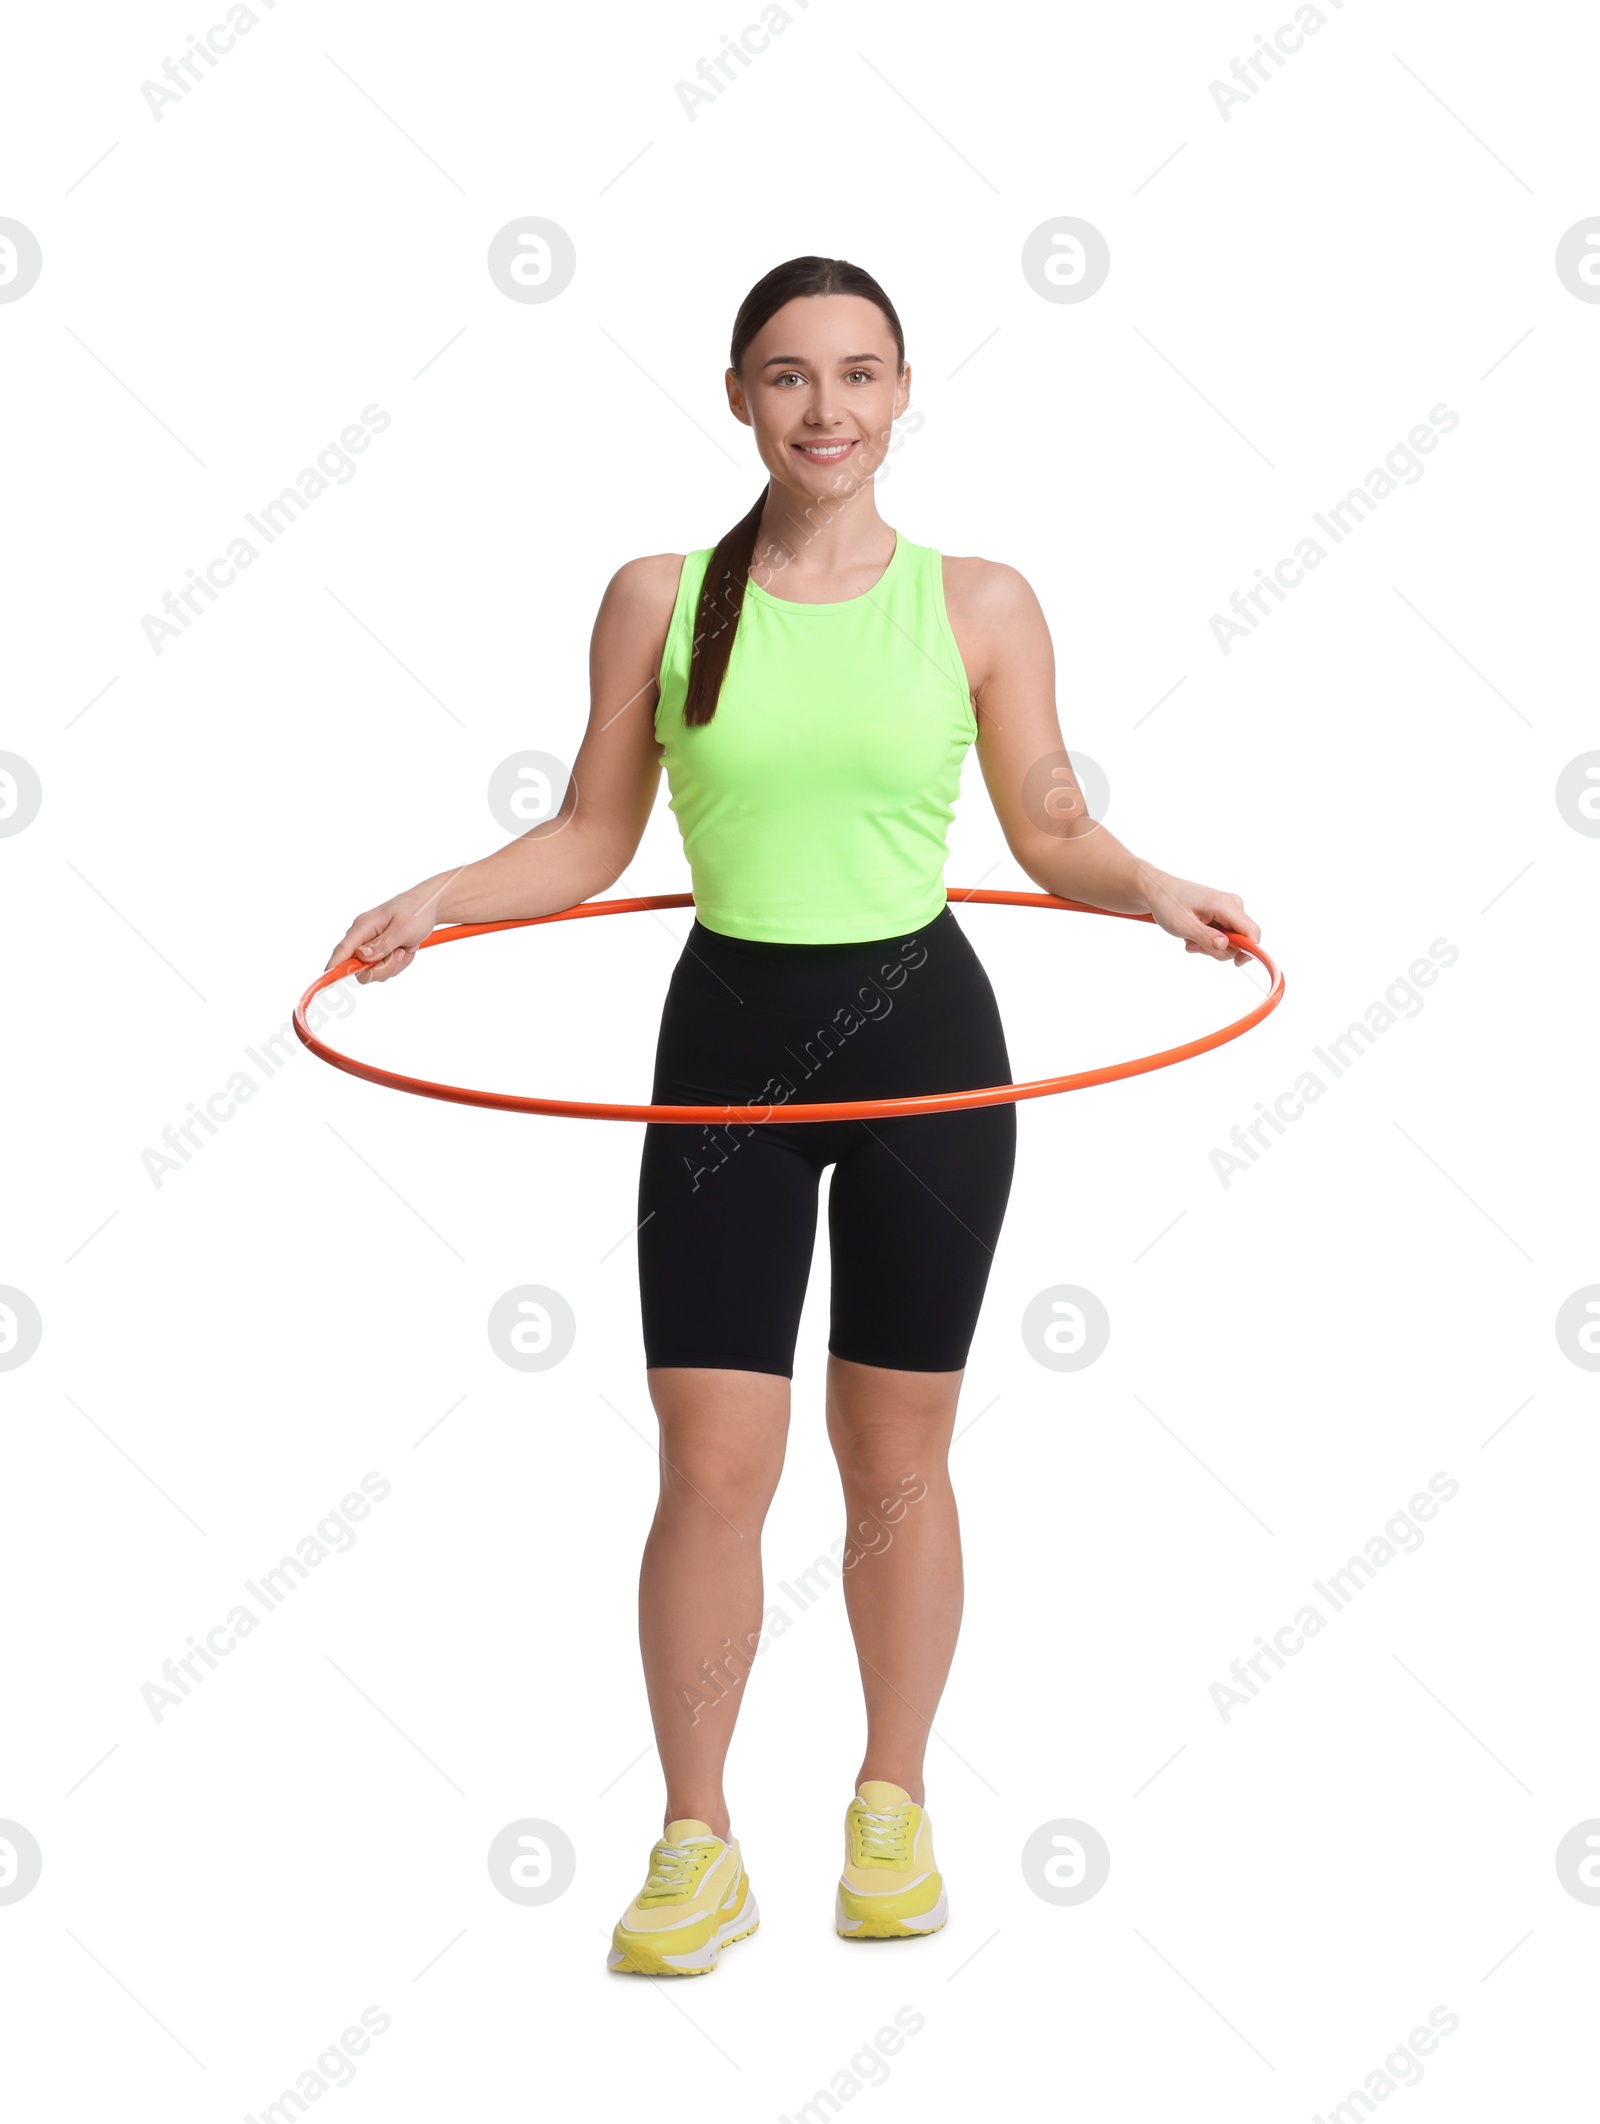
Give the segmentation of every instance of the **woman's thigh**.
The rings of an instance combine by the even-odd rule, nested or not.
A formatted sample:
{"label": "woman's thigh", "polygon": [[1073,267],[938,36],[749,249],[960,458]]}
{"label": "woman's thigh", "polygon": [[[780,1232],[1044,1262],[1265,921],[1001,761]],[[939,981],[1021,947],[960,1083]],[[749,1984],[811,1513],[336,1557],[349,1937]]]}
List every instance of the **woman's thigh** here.
{"label": "woman's thigh", "polygon": [[832,1266],[830,1352],[854,1363],[908,1371],[943,1372],[963,1369],[983,1300],[1014,1174],[1016,1110],[1009,1105],[863,1125],[859,1146],[838,1161],[831,1183],[828,1212]]}
{"label": "woman's thigh", "polygon": [[743,1370],[789,1376],[814,1248],[819,1168],[764,1126],[743,1134],[650,1123],[641,1162],[637,1241],[646,1366]]}

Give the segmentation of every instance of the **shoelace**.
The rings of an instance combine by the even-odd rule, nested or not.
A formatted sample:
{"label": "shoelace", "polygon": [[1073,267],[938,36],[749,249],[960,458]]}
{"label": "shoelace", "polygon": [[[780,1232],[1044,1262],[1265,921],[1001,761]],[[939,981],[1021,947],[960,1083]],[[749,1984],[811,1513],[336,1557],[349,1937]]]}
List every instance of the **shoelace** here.
{"label": "shoelace", "polygon": [[702,1843],[673,1844],[661,1839],[653,1849],[649,1875],[639,1898],[641,1903],[668,1899],[681,1893],[691,1885],[695,1872],[710,1847]]}
{"label": "shoelace", "polygon": [[854,1811],[853,1820],[856,1862],[904,1866],[909,1863],[909,1813],[907,1809],[875,1810],[863,1806]]}

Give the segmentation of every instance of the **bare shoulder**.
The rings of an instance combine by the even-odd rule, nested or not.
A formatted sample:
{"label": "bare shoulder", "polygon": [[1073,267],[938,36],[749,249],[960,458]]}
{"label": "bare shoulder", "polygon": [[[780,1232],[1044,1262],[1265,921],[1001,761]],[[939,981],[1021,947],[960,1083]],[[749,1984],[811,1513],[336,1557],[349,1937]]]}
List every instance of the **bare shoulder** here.
{"label": "bare shoulder", "polygon": [[608,582],[603,603],[617,609],[652,613],[664,605],[668,616],[674,603],[685,555],[666,553],[636,558],[623,563]]}
{"label": "bare shoulder", "polygon": [[627,560],[610,578],[600,604],[593,630],[593,653],[604,656],[618,655],[630,664],[647,664],[653,669],[662,654],[674,609],[683,555],[659,554]]}
{"label": "bare shoulder", "polygon": [[975,630],[1010,625],[1039,612],[1038,600],[1024,574],[1008,564],[979,557],[945,556],[941,556],[946,604],[953,623],[959,628],[963,620]]}
{"label": "bare shoulder", "polygon": [[947,616],[975,699],[985,697],[985,688],[1021,661],[1031,665],[1051,657],[1049,633],[1039,602],[1026,578],[1012,566],[978,557],[941,556]]}

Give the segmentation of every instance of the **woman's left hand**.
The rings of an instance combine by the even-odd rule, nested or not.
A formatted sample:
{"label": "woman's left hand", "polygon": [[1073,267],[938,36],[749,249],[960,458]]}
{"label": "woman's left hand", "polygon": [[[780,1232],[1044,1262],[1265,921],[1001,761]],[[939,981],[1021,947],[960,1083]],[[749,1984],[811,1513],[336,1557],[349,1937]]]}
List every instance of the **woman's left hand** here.
{"label": "woman's left hand", "polygon": [[1246,912],[1238,896],[1158,872],[1150,872],[1143,881],[1153,920],[1164,930],[1185,940],[1186,950],[1217,960],[1229,959],[1241,966],[1248,963],[1248,954],[1228,945],[1226,933],[1239,934],[1259,942],[1260,927]]}

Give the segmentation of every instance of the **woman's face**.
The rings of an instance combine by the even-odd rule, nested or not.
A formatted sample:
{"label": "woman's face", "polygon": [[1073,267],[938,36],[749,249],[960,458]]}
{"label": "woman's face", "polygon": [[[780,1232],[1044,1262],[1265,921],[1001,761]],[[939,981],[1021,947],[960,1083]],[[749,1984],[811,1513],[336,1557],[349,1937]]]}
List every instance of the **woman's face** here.
{"label": "woman's face", "polygon": [[897,352],[887,319],[874,302],[859,296],[836,294],[796,298],[776,312],[746,348],[740,371],[726,371],[729,404],[737,417],[753,428],[759,453],[773,479],[807,501],[827,496],[844,497],[870,478],[887,454],[892,423],[909,404],[910,367],[897,373]]}

